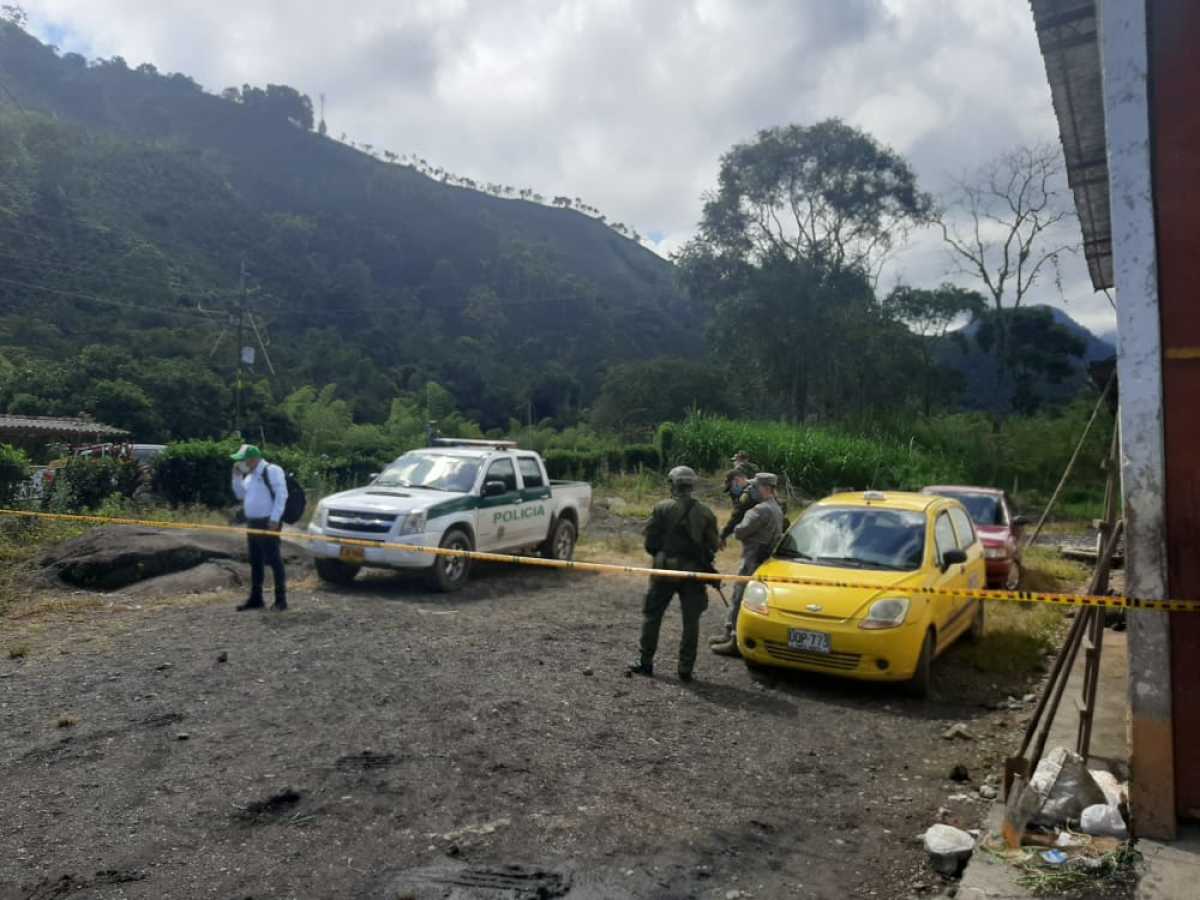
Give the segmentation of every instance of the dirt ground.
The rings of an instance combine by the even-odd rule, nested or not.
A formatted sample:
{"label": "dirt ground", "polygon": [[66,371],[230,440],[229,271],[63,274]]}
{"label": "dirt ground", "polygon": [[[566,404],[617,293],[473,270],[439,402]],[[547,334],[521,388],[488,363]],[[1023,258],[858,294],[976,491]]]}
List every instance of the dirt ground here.
{"label": "dirt ground", "polygon": [[[800,674],[765,679],[702,649],[695,684],[683,685],[674,677],[679,615],[668,613],[655,680],[623,676],[635,652],[643,581],[499,567],[480,567],[468,589],[450,597],[429,594],[415,578],[382,574],[336,590],[299,578],[287,613],[234,611],[237,593],[155,601],[105,602],[64,589],[60,609],[0,622],[0,898],[627,897],[649,898],[904,897],[938,895],[945,883],[930,871],[916,837],[937,819],[976,828],[987,806],[976,790],[1016,744],[1030,704],[1005,703],[1032,690],[1029,676],[980,676],[951,651],[937,663],[938,695],[923,703],[886,688]],[[714,594],[702,633],[714,633],[723,611]],[[973,738],[946,740],[943,731],[965,721]],[[948,779],[956,764],[969,770],[967,784]]]}

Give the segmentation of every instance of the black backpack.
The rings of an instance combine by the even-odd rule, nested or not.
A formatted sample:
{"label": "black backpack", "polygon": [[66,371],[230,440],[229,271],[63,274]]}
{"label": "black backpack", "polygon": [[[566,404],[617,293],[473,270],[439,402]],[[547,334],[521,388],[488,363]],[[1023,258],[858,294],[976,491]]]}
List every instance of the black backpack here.
{"label": "black backpack", "polygon": [[[306,496],[303,488],[292,472],[284,470],[287,495],[281,521],[286,524],[295,524],[303,516],[306,506]],[[276,497],[267,474],[266,467],[264,467],[263,480],[273,500]]]}

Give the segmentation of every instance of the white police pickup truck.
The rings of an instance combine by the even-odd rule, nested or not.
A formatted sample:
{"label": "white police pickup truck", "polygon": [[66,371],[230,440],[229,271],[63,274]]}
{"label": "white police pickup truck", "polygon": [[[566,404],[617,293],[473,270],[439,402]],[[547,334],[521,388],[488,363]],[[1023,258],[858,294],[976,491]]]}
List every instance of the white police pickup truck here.
{"label": "white police pickup truck", "polygon": [[571,559],[581,530],[589,523],[591,486],[581,482],[549,481],[542,457],[508,442],[446,440],[432,447],[410,451],[395,460],[367,486],[329,496],[320,501],[308,529],[314,540],[306,541],[321,579],[343,585],[353,580],[362,567],[423,569],[431,586],[447,593],[465,585],[471,568],[469,559],[323,541],[321,537],[508,553],[536,551],[549,558]]}

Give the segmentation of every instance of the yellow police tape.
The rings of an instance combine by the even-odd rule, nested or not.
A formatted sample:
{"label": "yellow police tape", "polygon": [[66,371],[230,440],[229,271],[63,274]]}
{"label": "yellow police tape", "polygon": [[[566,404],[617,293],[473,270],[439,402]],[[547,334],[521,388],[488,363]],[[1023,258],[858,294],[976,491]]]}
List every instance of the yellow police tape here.
{"label": "yellow police tape", "polygon": [[[850,588],[963,599],[1028,603],[1036,602],[1067,606],[1098,607],[1170,612],[1200,612],[1200,601],[1022,591],[993,590],[875,584],[869,582],[777,576],[756,576],[672,570],[524,556],[309,534],[303,531],[285,532],[286,539],[443,556],[462,557],[475,560],[585,572],[662,577],[711,583],[755,581],[835,588]],[[94,524],[143,527],[159,529],[278,536],[279,532],[226,525],[172,522],[121,517],[51,513],[27,510],[0,508],[0,516]]]}

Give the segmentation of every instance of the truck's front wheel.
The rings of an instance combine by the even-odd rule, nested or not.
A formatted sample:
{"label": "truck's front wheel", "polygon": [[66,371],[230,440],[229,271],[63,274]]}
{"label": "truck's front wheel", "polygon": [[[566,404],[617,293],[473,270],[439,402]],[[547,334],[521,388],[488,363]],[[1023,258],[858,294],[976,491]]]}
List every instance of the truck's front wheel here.
{"label": "truck's front wheel", "polygon": [[558,521],[549,539],[542,549],[542,555],[547,558],[561,560],[571,560],[574,554],[577,537],[576,527],[570,519],[563,518]]}
{"label": "truck's front wheel", "polygon": [[317,558],[315,562],[316,571],[321,580],[338,585],[349,585],[354,581],[359,571],[359,567],[345,563],[337,559]]}
{"label": "truck's front wheel", "polygon": [[[447,593],[453,592],[461,588],[468,580],[471,562],[469,558],[457,556],[443,556],[439,555],[425,577],[431,588]],[[460,529],[455,528],[447,531],[438,545],[442,548],[463,551],[473,550],[472,542],[468,534]]]}

